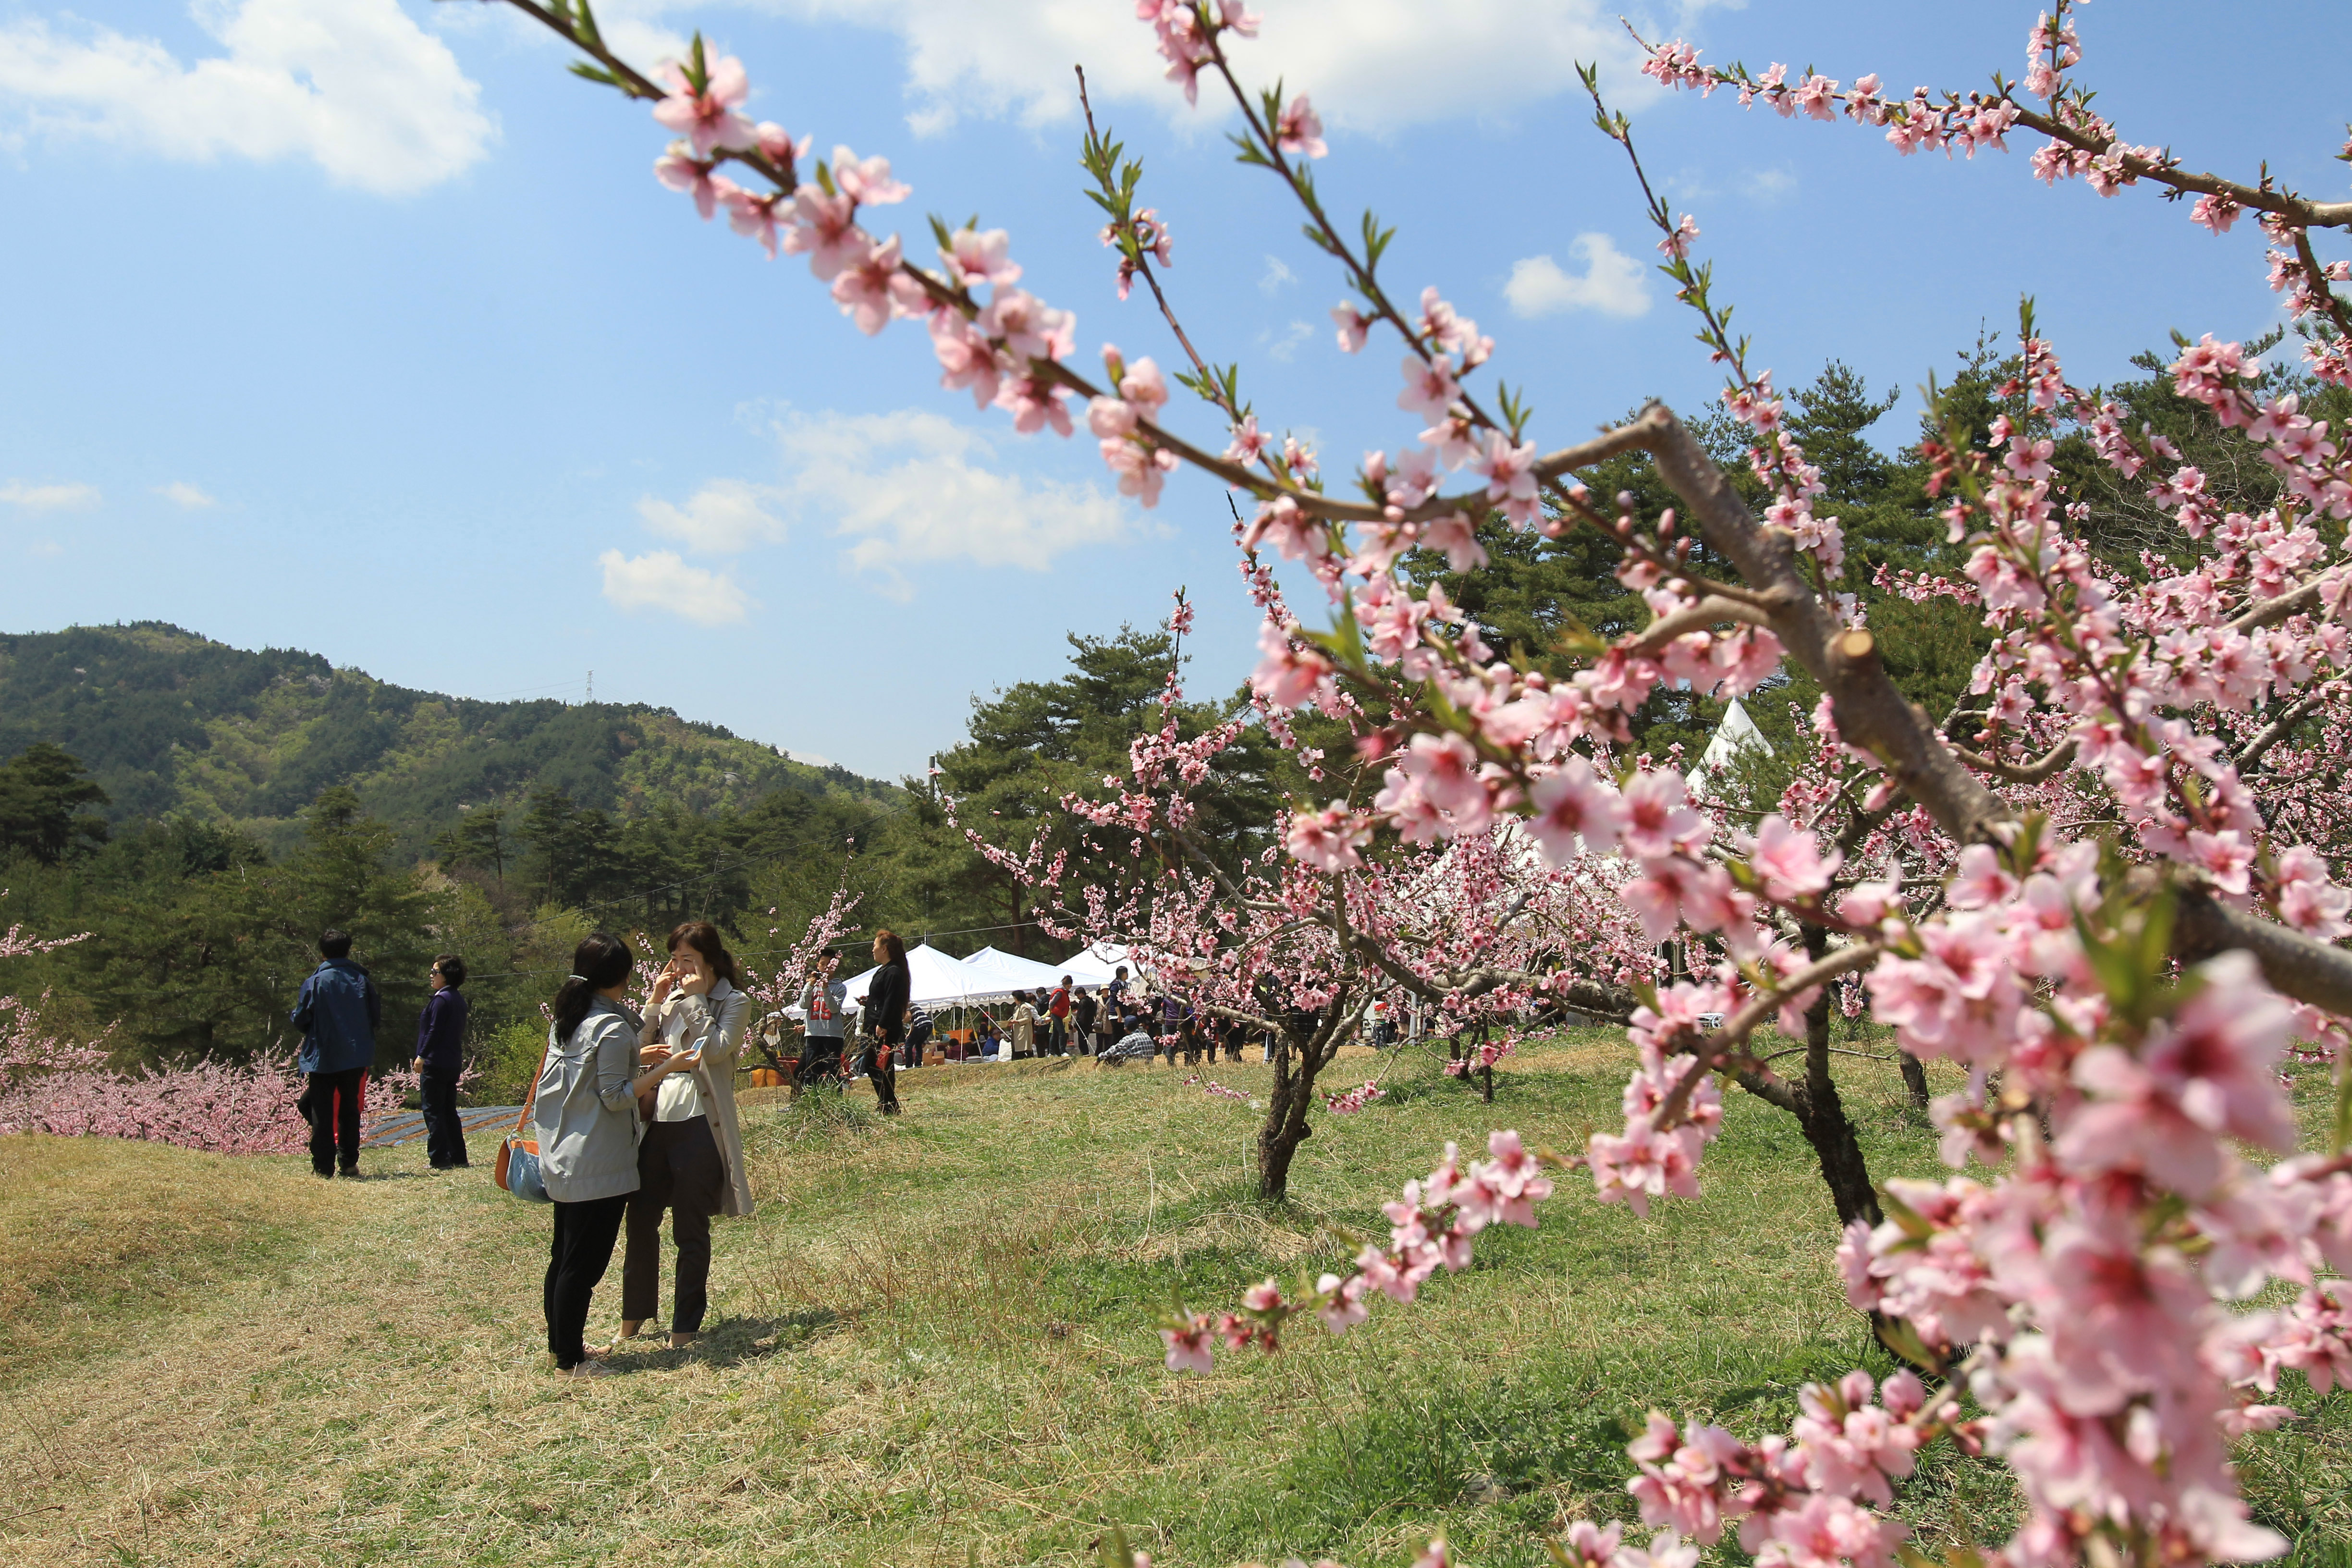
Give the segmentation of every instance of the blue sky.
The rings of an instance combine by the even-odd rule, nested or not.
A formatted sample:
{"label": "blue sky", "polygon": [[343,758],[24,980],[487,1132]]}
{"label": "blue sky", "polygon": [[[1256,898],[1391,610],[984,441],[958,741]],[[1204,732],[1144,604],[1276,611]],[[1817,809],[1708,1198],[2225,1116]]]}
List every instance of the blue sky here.
{"label": "blue sky", "polygon": [[[956,740],[971,694],[1060,668],[1064,635],[1156,621],[1179,584],[1202,606],[1194,690],[1227,690],[1247,670],[1253,635],[1215,484],[1179,475],[1154,512],[1117,498],[1088,442],[1024,437],[944,390],[918,326],[860,337],[795,258],[772,262],[650,177],[666,138],[642,108],[568,77],[558,47],[500,7],[415,0],[0,0],[0,630],[158,617],[240,646],[300,646],[403,684],[485,697],[539,691],[650,702],[887,777]],[[1896,156],[1872,133],[1643,90],[1611,6],[1577,0],[1263,0],[1266,36],[1243,59],[1313,94],[1333,127],[1318,178],[1335,212],[1372,205],[1401,230],[1384,275],[1402,297],[1433,282],[1498,341],[1496,368],[1532,396],[1545,446],[1573,440],[1653,395],[1696,408],[1718,384],[1659,280],[1624,161],[1591,129],[1570,65],[1601,58],[1657,178],[1699,219],[1720,291],[1785,385],[1841,357],[1878,384],[1914,388],[2029,291],[2078,378],[2112,378],[2173,329],[2250,337],[2278,319],[2252,224],[2215,239],[2144,189],[2109,200],[2032,181],[2029,144],[1969,163]],[[1010,228],[1026,287],[1076,313],[1079,347],[1177,357],[1142,297],[1121,306],[1080,184],[1067,66],[1080,59],[1176,235],[1170,289],[1204,353],[1241,362],[1263,424],[1311,434],[1332,470],[1412,440],[1420,421],[1393,408],[1395,345],[1340,356],[1326,313],[1344,292],[1265,175],[1232,164],[1218,114],[1165,87],[1129,0],[762,0],[698,5],[612,0],[606,31],[646,65],[695,26],[747,62],[758,116],[892,161],[912,200],[875,214],[926,253],[925,212]],[[2242,178],[2260,163],[2310,195],[2342,196],[2352,8],[2315,0],[2241,7],[2107,1],[2084,12],[2084,70],[2126,135]],[[2033,5],[1752,3],[1650,7],[1637,20],[1728,58],[1963,89],[2021,68]],[[1205,407],[1174,418],[1206,445],[1223,440]],[[1914,399],[1877,432],[1909,438]]]}

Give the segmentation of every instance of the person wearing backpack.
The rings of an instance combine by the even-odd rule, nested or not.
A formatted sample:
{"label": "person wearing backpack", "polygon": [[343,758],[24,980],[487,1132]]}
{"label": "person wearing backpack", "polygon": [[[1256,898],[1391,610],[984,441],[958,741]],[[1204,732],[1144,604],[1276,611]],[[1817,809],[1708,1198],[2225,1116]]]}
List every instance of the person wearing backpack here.
{"label": "person wearing backpack", "polygon": [[301,985],[290,1021],[304,1033],[296,1065],[306,1076],[306,1088],[299,1102],[310,1125],[310,1152],[315,1173],[321,1178],[356,1177],[361,1141],[365,1078],[374,1056],[374,1034],[381,1024],[382,1000],[366,970],[349,960],[352,939],[341,930],[323,931],[317,944],[322,962]]}

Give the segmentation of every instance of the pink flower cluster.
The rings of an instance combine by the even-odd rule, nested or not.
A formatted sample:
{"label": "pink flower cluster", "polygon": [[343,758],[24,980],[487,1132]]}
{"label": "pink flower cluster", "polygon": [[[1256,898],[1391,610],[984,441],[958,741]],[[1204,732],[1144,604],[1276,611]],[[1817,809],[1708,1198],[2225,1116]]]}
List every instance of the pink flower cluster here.
{"label": "pink flower cluster", "polygon": [[1469,1265],[1472,1237],[1493,1223],[1535,1227],[1533,1205],[1551,1195],[1552,1186],[1538,1156],[1525,1150],[1517,1132],[1506,1130],[1489,1134],[1487,1160],[1461,1170],[1458,1151],[1451,1142],[1426,1182],[1406,1182],[1401,1199],[1383,1206],[1391,1224],[1391,1245],[1387,1250],[1367,1244],[1348,1277],[1327,1273],[1286,1296],[1279,1281],[1269,1278],[1245,1293],[1240,1310],[1219,1314],[1181,1313],[1160,1331],[1171,1371],[1211,1372],[1217,1340],[1236,1350],[1256,1342],[1269,1351],[1276,1347],[1280,1330],[1291,1317],[1310,1311],[1335,1335],[1364,1321],[1372,1291],[1409,1303],[1440,1267],[1454,1272]]}
{"label": "pink flower cluster", "polygon": [[1383,1094],[1383,1089],[1375,1081],[1367,1081],[1361,1085],[1335,1095],[1326,1097],[1326,1107],[1332,1114],[1351,1114],[1360,1110]]}

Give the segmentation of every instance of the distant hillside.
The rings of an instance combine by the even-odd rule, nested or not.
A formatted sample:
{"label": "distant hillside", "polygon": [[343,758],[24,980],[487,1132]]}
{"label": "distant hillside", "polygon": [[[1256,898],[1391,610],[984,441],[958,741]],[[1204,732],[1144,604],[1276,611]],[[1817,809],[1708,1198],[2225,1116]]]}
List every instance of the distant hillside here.
{"label": "distant hillside", "polygon": [[579,805],[630,816],[667,803],[693,811],[741,806],[778,788],[862,799],[896,800],[896,786],[794,761],[717,726],[683,721],[671,710],[621,704],[472,700],[397,688],[299,650],[241,651],[160,622],[0,637],[0,759],[46,739],[79,756],[108,791],[117,823],[184,812],[242,825],[275,842],[289,835],[295,816],[328,784],[347,784],[415,850],[466,807],[517,799],[542,784],[562,789]]}

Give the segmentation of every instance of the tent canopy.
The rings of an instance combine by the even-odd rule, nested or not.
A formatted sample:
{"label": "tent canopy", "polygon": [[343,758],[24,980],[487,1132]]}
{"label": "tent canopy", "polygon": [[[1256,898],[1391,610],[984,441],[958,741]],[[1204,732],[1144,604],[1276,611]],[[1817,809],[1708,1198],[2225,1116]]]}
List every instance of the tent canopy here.
{"label": "tent canopy", "polygon": [[[972,979],[961,962],[926,942],[906,951],[910,984],[910,1004],[928,1007],[960,1005],[977,998]],[[848,1000],[862,1005],[872,976],[878,971],[878,965],[845,981]]]}
{"label": "tent canopy", "polygon": [[1717,768],[1730,766],[1742,752],[1752,750],[1769,754],[1771,748],[1737,698],[1729,701],[1722,719],[1697,763],[1685,776],[1686,789],[1695,799],[1706,796],[1711,775]]}
{"label": "tent canopy", "polygon": [[1116,967],[1126,965],[1130,982],[1137,978],[1138,971],[1126,947],[1108,942],[1096,942],[1065,961],[1056,970],[1056,981],[1061,973],[1070,973],[1077,986],[1087,988],[1108,986],[1113,979]]}
{"label": "tent canopy", "polygon": [[1063,973],[1074,973],[1000,951],[990,945],[961,961],[971,990],[969,1000],[1008,1000],[1013,991],[1050,991],[1058,985]]}

